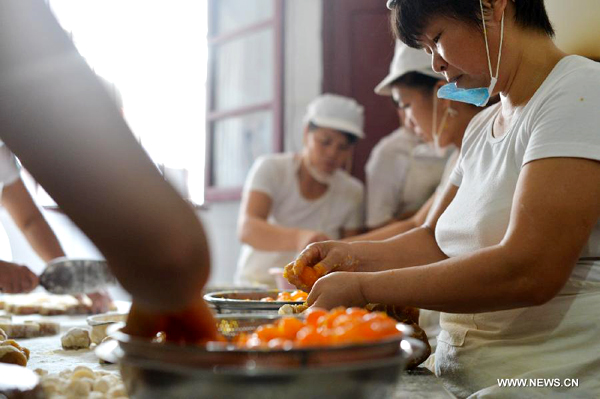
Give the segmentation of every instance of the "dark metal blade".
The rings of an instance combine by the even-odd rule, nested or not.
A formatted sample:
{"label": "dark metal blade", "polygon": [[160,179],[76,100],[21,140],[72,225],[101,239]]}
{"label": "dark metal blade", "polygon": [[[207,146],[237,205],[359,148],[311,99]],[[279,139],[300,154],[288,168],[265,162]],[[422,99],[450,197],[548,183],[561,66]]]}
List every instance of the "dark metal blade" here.
{"label": "dark metal blade", "polygon": [[45,270],[40,277],[40,285],[51,293],[58,294],[82,294],[95,292],[105,287],[110,284],[115,284],[116,280],[110,271],[106,261],[92,260],[84,260],[59,258],[48,263]]}

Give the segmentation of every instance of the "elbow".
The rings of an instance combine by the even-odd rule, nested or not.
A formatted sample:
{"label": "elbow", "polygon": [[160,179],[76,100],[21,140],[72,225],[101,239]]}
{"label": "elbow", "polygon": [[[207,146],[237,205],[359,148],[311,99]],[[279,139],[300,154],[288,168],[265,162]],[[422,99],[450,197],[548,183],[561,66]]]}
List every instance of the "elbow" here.
{"label": "elbow", "polygon": [[552,300],[561,291],[567,280],[570,273],[561,272],[561,267],[554,262],[543,261],[539,260],[524,260],[517,263],[519,272],[514,284],[518,288],[516,293],[520,298],[524,306],[541,306]]}
{"label": "elbow", "polygon": [[251,226],[251,222],[248,217],[242,216],[238,224],[237,231],[237,235],[240,242],[244,244],[250,245],[251,237],[251,232],[252,228]]}

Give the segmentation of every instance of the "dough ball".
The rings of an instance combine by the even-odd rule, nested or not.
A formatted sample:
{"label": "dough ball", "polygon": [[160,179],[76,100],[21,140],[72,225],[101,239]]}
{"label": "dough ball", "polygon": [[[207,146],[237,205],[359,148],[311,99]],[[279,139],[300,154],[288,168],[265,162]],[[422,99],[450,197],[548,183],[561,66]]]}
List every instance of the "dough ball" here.
{"label": "dough ball", "polygon": [[87,396],[92,390],[92,384],[89,379],[81,378],[80,379],[72,380],[69,384],[67,388],[68,394],[71,396],[87,397]]}
{"label": "dough ball", "polygon": [[15,347],[11,345],[0,346],[0,363],[4,363],[13,364],[25,367],[27,364],[27,358],[24,353]]}
{"label": "dough ball", "polygon": [[124,386],[123,384],[118,384],[110,389],[107,393],[107,397],[109,398],[113,398],[126,397],[128,396]]}
{"label": "dough ball", "polygon": [[111,386],[115,385],[114,381],[112,379],[108,378],[107,379],[106,375],[95,381],[93,388],[94,391],[104,393],[108,392],[110,390]]}
{"label": "dough ball", "polygon": [[91,346],[91,341],[89,331],[85,329],[75,327],[69,330],[66,334],[61,337],[61,341],[62,347],[66,350],[87,349]]}
{"label": "dough ball", "polygon": [[77,366],[74,370],[71,376],[71,380],[76,380],[82,378],[90,378],[88,379],[94,380],[95,378],[95,374],[90,368],[83,366]]}

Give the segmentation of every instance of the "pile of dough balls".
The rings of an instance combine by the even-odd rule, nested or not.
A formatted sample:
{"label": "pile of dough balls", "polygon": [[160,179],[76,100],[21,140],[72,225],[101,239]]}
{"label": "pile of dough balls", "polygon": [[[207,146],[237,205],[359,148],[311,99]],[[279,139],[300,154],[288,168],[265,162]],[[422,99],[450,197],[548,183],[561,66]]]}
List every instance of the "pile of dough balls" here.
{"label": "pile of dough balls", "polygon": [[65,370],[57,374],[49,374],[44,370],[38,369],[34,371],[40,376],[43,391],[47,399],[127,399],[128,397],[125,387],[120,377],[116,374],[105,371],[94,371],[87,367],[83,366],[78,366],[73,370]]}

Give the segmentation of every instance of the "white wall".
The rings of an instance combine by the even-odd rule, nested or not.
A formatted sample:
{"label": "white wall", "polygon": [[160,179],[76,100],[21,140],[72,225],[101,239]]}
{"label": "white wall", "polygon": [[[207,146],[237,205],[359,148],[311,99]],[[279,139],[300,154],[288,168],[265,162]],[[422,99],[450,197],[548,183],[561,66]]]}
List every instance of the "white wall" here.
{"label": "white wall", "polygon": [[546,0],[545,2],[549,16],[553,24],[556,31],[556,43],[562,50],[568,53],[581,55],[600,59],[600,1],[596,0]]}
{"label": "white wall", "polygon": [[303,120],[308,103],[321,93],[323,69],[322,54],[322,0],[304,0],[300,1],[286,1],[285,32],[285,119],[284,127],[285,137],[285,150],[290,151],[299,151],[302,147]]}

